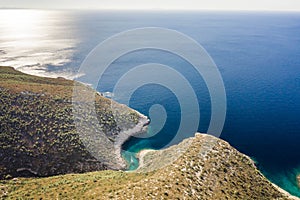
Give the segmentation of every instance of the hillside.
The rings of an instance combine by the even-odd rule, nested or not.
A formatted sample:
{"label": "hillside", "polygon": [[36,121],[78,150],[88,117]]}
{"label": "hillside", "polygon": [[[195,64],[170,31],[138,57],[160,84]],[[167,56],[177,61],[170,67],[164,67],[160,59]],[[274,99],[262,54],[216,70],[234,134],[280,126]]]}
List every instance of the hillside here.
{"label": "hillside", "polygon": [[[73,81],[62,78],[47,78],[28,75],[20,72],[10,67],[0,67],[0,155],[1,159],[0,166],[0,179],[12,177],[27,176],[46,176],[70,173],[78,173],[98,170],[111,169],[124,169],[126,166],[125,161],[121,159],[119,145],[128,138],[128,131],[137,132],[147,123],[147,119],[143,116],[135,111],[125,106],[103,97],[87,86]],[[94,136],[98,134],[101,129],[101,140],[104,144],[98,146],[93,155],[88,150],[79,136],[80,131],[88,133]],[[81,88],[82,91],[87,91],[92,92],[95,96],[95,101],[84,101],[84,94],[79,94],[80,98],[74,101],[73,92],[74,87]],[[96,112],[98,123],[91,124],[89,117],[93,109]],[[74,113],[74,102],[77,106],[76,115]],[[83,135],[84,139],[88,140],[89,135]],[[75,121],[80,124],[80,128],[75,125]],[[96,146],[100,140],[94,140]],[[94,159],[96,154],[98,159]]]}
{"label": "hillside", "polygon": [[[64,175],[46,178],[25,178],[15,179],[8,181],[1,181],[1,185],[2,195],[10,199],[24,198],[41,199],[148,199],[238,199],[249,200],[256,199],[261,200],[276,199],[281,200],[293,198],[281,192],[260,173],[255,167],[251,159],[237,151],[226,142],[208,135],[197,134],[194,138],[187,139],[175,147],[171,147],[165,150],[155,151],[150,151],[144,154],[142,158],[144,165],[135,172],[111,171],[110,170],[83,174],[74,174]],[[184,153],[179,158],[174,160],[164,158],[177,157],[176,153],[178,149]]]}

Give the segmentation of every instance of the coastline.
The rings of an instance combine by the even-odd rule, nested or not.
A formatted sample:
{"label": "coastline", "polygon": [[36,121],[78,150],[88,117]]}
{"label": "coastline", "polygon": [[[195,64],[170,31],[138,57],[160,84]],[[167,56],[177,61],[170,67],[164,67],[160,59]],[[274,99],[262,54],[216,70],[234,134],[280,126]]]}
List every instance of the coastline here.
{"label": "coastline", "polygon": [[288,199],[293,200],[300,200],[300,198],[297,197],[292,195],[288,192],[280,187],[274,183],[273,183],[266,178],[274,187],[282,193],[286,195],[288,198]]}
{"label": "coastline", "polygon": [[[115,156],[116,161],[121,165],[120,169],[126,169],[127,165],[126,160],[121,156],[122,145],[133,136],[136,136],[142,133],[147,130],[147,126],[149,123],[149,119],[144,115],[135,110],[128,108],[137,113],[139,117],[138,122],[134,127],[124,131],[120,131],[114,143],[114,147],[116,158]],[[147,149],[146,149],[139,151],[136,157],[139,159],[139,165],[137,169],[142,168],[144,165],[144,157],[149,153],[154,151],[156,150]],[[271,182],[274,187],[275,187],[283,193],[287,195],[291,199],[299,199],[299,198],[292,195],[273,183]],[[300,173],[296,178],[299,188],[300,186]],[[28,171],[28,169],[24,168],[19,168],[24,170],[24,169]]]}
{"label": "coastline", "polygon": [[144,115],[135,110],[134,111],[140,116],[139,121],[133,128],[123,131],[122,131],[118,134],[114,143],[115,154],[119,164],[121,165],[122,169],[126,169],[127,167],[127,163],[125,159],[123,158],[121,154],[122,146],[130,137],[136,136],[146,131],[147,131],[147,125],[148,125],[150,121],[147,116]]}

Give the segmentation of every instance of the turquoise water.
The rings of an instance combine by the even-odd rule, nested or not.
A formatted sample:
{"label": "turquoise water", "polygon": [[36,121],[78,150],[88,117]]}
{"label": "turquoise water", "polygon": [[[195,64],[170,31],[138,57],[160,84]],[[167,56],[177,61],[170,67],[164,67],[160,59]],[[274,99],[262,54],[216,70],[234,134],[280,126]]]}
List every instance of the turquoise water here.
{"label": "turquoise water", "polygon": [[137,156],[135,152],[132,152],[130,149],[129,151],[125,151],[122,153],[122,157],[126,160],[128,166],[127,170],[130,171],[137,169],[139,165],[139,159],[135,156]]}
{"label": "turquoise water", "polygon": [[[98,44],[112,35],[132,28],[149,27],[162,27],[177,30],[191,37],[201,44],[209,53],[218,67],[224,81],[227,98],[227,113],[225,125],[221,137],[240,151],[256,159],[260,170],[272,181],[292,194],[300,196],[300,191],[296,184],[296,175],[300,170],[300,105],[300,13],[291,13],[220,12],[136,12],[88,11],[84,12],[60,11],[40,11],[27,13],[23,11],[21,19],[31,19],[23,22],[23,26],[17,26],[13,23],[6,23],[10,16],[17,16],[14,12],[9,13],[2,10],[0,17],[5,17],[0,22],[0,34],[0,64],[18,67],[24,71],[41,75],[53,76],[76,77],[76,72],[87,54]],[[133,67],[142,64],[153,62],[157,62],[171,66],[187,78],[191,84],[198,98],[201,115],[198,132],[206,132],[210,121],[211,107],[209,93],[201,76],[196,73],[186,61],[170,53],[152,50],[143,50],[124,55],[118,59],[108,68],[97,89],[102,92],[108,91],[112,92],[115,84],[124,73]],[[164,106],[168,114],[166,123],[162,130],[153,137],[144,139],[133,138],[124,145],[124,150],[129,151],[129,156],[142,149],[161,149],[174,137],[180,120],[180,108],[174,94],[166,88],[154,84],[139,88],[130,99],[130,106],[148,116],[151,105],[160,104]],[[137,159],[127,158],[132,164],[129,169],[134,169],[137,165]],[[187,132],[185,137],[193,136],[193,132]]]}

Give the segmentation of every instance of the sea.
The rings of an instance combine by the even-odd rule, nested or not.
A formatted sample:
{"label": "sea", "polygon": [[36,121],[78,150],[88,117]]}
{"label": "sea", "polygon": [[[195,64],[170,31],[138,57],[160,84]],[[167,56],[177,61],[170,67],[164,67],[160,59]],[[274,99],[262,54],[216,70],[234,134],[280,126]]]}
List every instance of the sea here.
{"label": "sea", "polygon": [[[296,177],[300,172],[300,13],[294,12],[182,11],[153,10],[145,11],[117,11],[107,10],[89,11],[2,9],[0,13],[0,66],[11,66],[24,72],[41,76],[54,77],[63,77],[71,79],[80,79],[84,74],[77,73],[81,65],[91,51],[99,44],[116,34],[133,29],[148,27],[155,27],[177,31],[191,38],[201,45],[211,57],[218,69],[223,81],[226,94],[226,118],[220,137],[237,149],[252,158],[262,173],[271,181],[292,194],[300,198],[300,190],[297,184]],[[137,152],[144,149],[160,149],[165,148],[178,129],[181,116],[181,104],[173,90],[154,82],[139,87],[130,97],[129,106],[150,117],[151,121],[148,132],[156,132],[150,137],[138,137],[129,139],[123,146],[123,155],[130,164],[129,169],[135,169],[138,165]],[[107,92],[113,97],[114,86],[123,74],[134,67],[149,63],[158,63],[168,66],[177,71],[188,80],[197,98],[199,108],[201,115],[199,123],[196,128],[198,132],[206,133],[210,124],[211,114],[211,104],[210,93],[203,78],[196,72],[188,61],[170,52],[153,49],[140,49],[121,56],[112,62],[95,88],[100,92]],[[195,132],[188,132],[181,139],[192,136]],[[179,91],[183,91],[180,81],[177,85]],[[161,117],[165,117],[164,123],[157,123]],[[122,103],[122,97],[114,99]],[[165,81],[171,78],[165,75]],[[135,77],[139,82],[142,77]],[[125,44],[121,42],[120,47]]]}

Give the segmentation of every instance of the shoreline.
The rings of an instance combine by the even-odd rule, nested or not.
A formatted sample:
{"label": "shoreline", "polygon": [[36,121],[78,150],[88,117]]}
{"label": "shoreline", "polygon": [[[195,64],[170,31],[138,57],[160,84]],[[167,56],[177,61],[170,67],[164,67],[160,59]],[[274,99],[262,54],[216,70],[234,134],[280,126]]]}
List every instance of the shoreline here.
{"label": "shoreline", "polygon": [[127,161],[122,157],[121,153],[123,144],[131,138],[131,137],[136,136],[146,131],[147,129],[147,125],[148,125],[150,121],[147,116],[146,116],[135,110],[134,110],[140,117],[139,121],[133,128],[123,131],[120,132],[116,138],[114,145],[115,153],[117,157],[116,158],[121,167],[121,168],[125,170],[128,166]]}
{"label": "shoreline", "polygon": [[300,200],[300,198],[291,194],[274,183],[270,181],[269,181],[270,180],[266,178],[273,186],[282,193],[286,195],[288,198],[288,199],[293,200]]}

